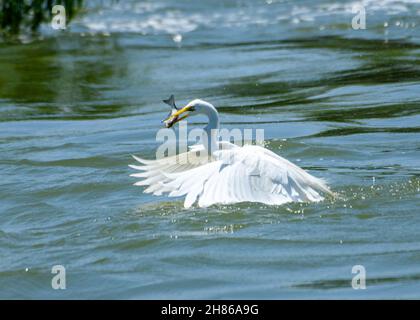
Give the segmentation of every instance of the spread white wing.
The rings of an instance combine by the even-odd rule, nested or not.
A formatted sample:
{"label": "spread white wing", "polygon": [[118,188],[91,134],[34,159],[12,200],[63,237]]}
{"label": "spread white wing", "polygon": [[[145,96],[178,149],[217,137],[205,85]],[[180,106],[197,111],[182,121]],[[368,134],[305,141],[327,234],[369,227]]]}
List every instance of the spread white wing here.
{"label": "spread white wing", "polygon": [[[155,160],[148,160],[135,156],[132,157],[142,165],[128,165],[132,168],[143,172],[139,173],[131,174],[132,177],[143,178],[143,180],[135,183],[136,186],[149,186],[143,191],[146,193],[152,193],[156,195],[162,195],[162,184],[171,181],[167,176],[169,174],[179,172],[187,172],[191,169],[202,165],[203,159],[199,157],[199,152],[204,151],[204,145],[195,145],[190,147],[190,151],[173,156]],[[207,162],[213,160],[211,159],[204,162]]]}
{"label": "spread white wing", "polygon": [[324,199],[323,193],[332,194],[323,180],[314,177],[302,169],[287,160],[264,148],[257,146],[250,146],[238,147],[230,143],[223,142],[224,149],[214,152],[212,157],[205,162],[195,161],[196,157],[189,157],[193,153],[204,149],[201,147],[196,147],[190,151],[179,155],[183,160],[186,156],[188,161],[182,164],[171,159],[153,160],[145,160],[136,158],[144,166],[130,166],[144,172],[131,175],[145,179],[135,184],[143,186],[149,186],[144,192],[152,192],[157,195],[168,192],[170,196],[185,196],[184,206],[189,209],[197,200],[200,207],[205,207],[215,204],[231,204],[241,202],[258,202],[273,205],[280,205],[291,201],[299,202],[320,201]]}

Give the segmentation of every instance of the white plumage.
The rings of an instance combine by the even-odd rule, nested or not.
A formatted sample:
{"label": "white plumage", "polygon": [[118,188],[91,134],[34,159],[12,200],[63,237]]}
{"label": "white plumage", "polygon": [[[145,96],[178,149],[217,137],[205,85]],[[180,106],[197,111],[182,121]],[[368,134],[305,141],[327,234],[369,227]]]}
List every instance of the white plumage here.
{"label": "white plumage", "polygon": [[[170,116],[170,127],[177,121],[177,117],[188,112],[187,116],[193,113],[205,113],[209,119],[209,124],[205,129],[209,134],[209,141],[203,145],[195,145],[189,151],[173,157],[155,160],[146,160],[138,157],[134,157],[141,165],[131,165],[132,168],[141,171],[130,176],[144,179],[134,184],[138,186],[148,186],[143,192],[158,195],[166,193],[171,197],[178,197],[185,196],[184,207],[189,209],[195,202],[200,207],[207,207],[216,204],[232,204],[242,202],[257,202],[272,205],[279,205],[289,202],[316,202],[324,199],[323,194],[332,194],[322,179],[316,178],[292,163],[269,150],[259,146],[247,145],[240,147],[225,141],[220,142],[212,141],[214,137],[209,131],[218,127],[218,115],[216,109],[210,104],[201,100],[193,100],[187,106]],[[197,154],[210,152],[204,163]]]}

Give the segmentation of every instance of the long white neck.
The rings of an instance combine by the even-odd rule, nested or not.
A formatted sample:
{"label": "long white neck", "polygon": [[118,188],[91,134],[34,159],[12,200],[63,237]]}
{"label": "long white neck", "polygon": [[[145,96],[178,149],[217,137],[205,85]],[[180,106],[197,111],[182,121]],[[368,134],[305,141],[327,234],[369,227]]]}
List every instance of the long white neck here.
{"label": "long white neck", "polygon": [[206,108],[201,109],[201,113],[205,114],[208,118],[209,121],[207,125],[204,129],[207,135],[207,139],[204,139],[203,143],[204,143],[205,148],[208,150],[209,154],[210,154],[218,149],[218,145],[217,143],[218,137],[219,121],[219,117],[218,113],[216,109],[212,104],[208,103],[206,103]]}

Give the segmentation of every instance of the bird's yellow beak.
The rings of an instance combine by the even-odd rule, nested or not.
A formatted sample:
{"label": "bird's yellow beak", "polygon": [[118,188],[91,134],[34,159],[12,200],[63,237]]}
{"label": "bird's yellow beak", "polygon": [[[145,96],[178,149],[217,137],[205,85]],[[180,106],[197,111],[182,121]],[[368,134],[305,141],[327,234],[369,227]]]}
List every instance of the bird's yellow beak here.
{"label": "bird's yellow beak", "polygon": [[191,110],[192,106],[185,106],[185,107],[170,115],[164,122],[167,128],[169,128],[173,126],[176,123],[188,117],[189,116],[188,112],[186,115],[185,113]]}

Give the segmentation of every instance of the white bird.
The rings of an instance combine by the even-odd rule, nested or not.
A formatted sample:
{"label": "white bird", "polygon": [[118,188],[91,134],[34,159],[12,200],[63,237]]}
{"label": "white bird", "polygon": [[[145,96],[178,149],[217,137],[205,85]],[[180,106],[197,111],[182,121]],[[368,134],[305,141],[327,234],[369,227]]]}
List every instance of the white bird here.
{"label": "white bird", "polygon": [[[131,168],[142,171],[131,176],[144,179],[134,184],[138,186],[148,186],[143,192],[158,195],[166,193],[171,197],[178,197],[185,196],[184,207],[189,208],[196,203],[201,207],[206,207],[216,204],[232,204],[242,202],[256,202],[271,205],[280,205],[290,202],[318,202],[324,199],[323,194],[333,194],[324,181],[311,175],[304,170],[273,152],[265,148],[254,145],[247,145],[240,147],[227,141],[218,141],[216,132],[219,127],[219,116],[215,107],[208,102],[198,99],[191,101],[183,109],[176,109],[172,97],[165,102],[172,102],[173,111],[165,122],[166,126],[170,127],[177,122],[189,116],[200,114],[206,115],[209,121],[204,131],[208,139],[202,144],[190,147],[190,151],[182,153],[172,157],[154,160],[147,160],[133,156],[141,165],[130,165]],[[199,155],[208,154],[204,163]]]}

